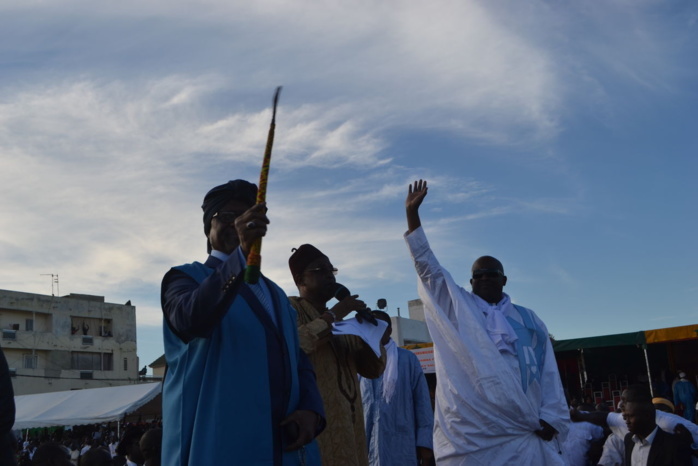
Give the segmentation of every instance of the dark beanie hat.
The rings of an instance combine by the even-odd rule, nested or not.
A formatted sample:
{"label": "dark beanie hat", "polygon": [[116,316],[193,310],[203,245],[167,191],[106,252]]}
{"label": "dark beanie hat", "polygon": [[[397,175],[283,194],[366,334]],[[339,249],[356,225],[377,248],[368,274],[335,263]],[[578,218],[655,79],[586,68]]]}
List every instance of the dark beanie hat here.
{"label": "dark beanie hat", "polygon": [[257,189],[256,185],[244,180],[232,180],[222,185],[217,186],[212,189],[206,194],[202,205],[203,213],[204,230],[207,237],[210,232],[212,218],[225,204],[232,200],[237,200],[246,203],[251,207],[256,203]]}
{"label": "dark beanie hat", "polygon": [[310,244],[303,244],[293,252],[289,259],[289,267],[293,276],[295,277],[303,273],[309,264],[320,257],[327,257],[325,254]]}

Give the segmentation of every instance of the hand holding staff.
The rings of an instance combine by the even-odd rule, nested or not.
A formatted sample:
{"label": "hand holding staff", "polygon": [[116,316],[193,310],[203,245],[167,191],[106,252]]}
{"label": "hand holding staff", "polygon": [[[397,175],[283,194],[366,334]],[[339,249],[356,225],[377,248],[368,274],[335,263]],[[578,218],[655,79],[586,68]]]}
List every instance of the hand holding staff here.
{"label": "hand holding staff", "polygon": [[[259,204],[266,202],[266,190],[275,130],[275,121],[277,104],[281,88],[279,85],[276,89],[273,101],[273,113],[268,135],[260,177],[257,195],[256,203]],[[247,266],[245,272],[245,283],[254,284],[258,282],[260,276],[261,262],[261,250],[262,240],[261,236],[252,246],[247,259]]]}

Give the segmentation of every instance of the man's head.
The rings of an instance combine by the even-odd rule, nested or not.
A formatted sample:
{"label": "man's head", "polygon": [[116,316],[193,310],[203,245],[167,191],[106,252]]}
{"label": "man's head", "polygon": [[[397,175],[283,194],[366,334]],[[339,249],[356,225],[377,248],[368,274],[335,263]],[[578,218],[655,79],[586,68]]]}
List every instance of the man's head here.
{"label": "man's head", "polygon": [[645,402],[652,399],[651,394],[647,385],[643,384],[632,384],[621,392],[621,403],[636,401]]}
{"label": "man's head", "polygon": [[147,430],[140,439],[139,444],[140,449],[145,460],[150,464],[160,464],[162,441],[162,429],[158,428]]}
{"label": "man's head", "polygon": [[641,385],[632,385],[622,393],[623,403],[622,409],[623,413],[623,417],[630,432],[642,438],[644,438],[652,432],[656,426],[655,418],[656,414],[655,408],[652,402],[652,398],[648,387]]}
{"label": "man's head", "polygon": [[381,320],[387,323],[388,325],[381,340],[381,344],[384,345],[388,343],[390,339],[392,332],[392,322],[390,316],[386,312],[378,310],[373,310],[372,314],[377,320]]}
{"label": "man's head", "polygon": [[472,287],[473,293],[489,303],[493,304],[497,303],[502,299],[503,293],[503,288],[506,284],[507,280],[501,262],[495,258],[490,256],[482,256],[475,261],[472,267],[472,276],[470,283]]}
{"label": "man's head", "polygon": [[114,466],[110,452],[103,447],[97,445],[92,448],[80,457],[80,466]]}
{"label": "man's head", "polygon": [[643,438],[647,437],[652,432],[656,426],[656,413],[655,408],[651,403],[629,402],[625,402],[624,407],[623,416],[627,425],[629,432]]}
{"label": "man's head", "polygon": [[309,244],[304,244],[297,248],[289,259],[289,267],[301,297],[312,300],[317,300],[326,302],[333,298],[336,290],[336,282],[335,275],[337,271],[333,266],[328,257],[318,249]]}
{"label": "man's head", "polygon": [[117,454],[128,457],[132,462],[142,463],[142,455],[139,446],[139,441],[144,432],[139,426],[129,426],[124,430],[116,450]]}
{"label": "man's head", "polygon": [[60,444],[52,442],[48,443],[45,443],[37,448],[33,456],[31,464],[38,466],[72,466],[70,459],[70,452],[67,448]]}
{"label": "man's head", "polygon": [[255,185],[244,180],[234,180],[215,187],[206,194],[202,205],[204,230],[208,240],[208,253],[213,249],[229,254],[239,246],[239,239],[234,224],[235,219],[254,205],[256,201],[257,189]]}

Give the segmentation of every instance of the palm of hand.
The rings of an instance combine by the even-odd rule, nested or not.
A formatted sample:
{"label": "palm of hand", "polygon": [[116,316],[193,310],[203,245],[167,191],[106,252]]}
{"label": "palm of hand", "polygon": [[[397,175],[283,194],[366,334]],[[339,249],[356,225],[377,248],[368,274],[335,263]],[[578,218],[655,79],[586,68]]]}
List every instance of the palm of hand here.
{"label": "palm of hand", "polygon": [[422,180],[413,182],[415,183],[409,186],[408,194],[406,200],[406,209],[415,209],[419,207],[424,199],[427,193],[427,182]]}

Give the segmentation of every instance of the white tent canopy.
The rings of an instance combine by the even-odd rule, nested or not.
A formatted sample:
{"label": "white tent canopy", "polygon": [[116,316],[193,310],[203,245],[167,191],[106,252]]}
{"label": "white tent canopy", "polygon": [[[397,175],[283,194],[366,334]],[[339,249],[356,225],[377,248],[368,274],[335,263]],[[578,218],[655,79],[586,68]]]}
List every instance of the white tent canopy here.
{"label": "white tent canopy", "polygon": [[118,420],[126,415],[135,411],[161,393],[161,383],[155,383],[128,385],[121,386],[24,395],[15,397],[16,412],[14,430],[30,428],[56,426],[67,426],[87,424],[93,424]]}

